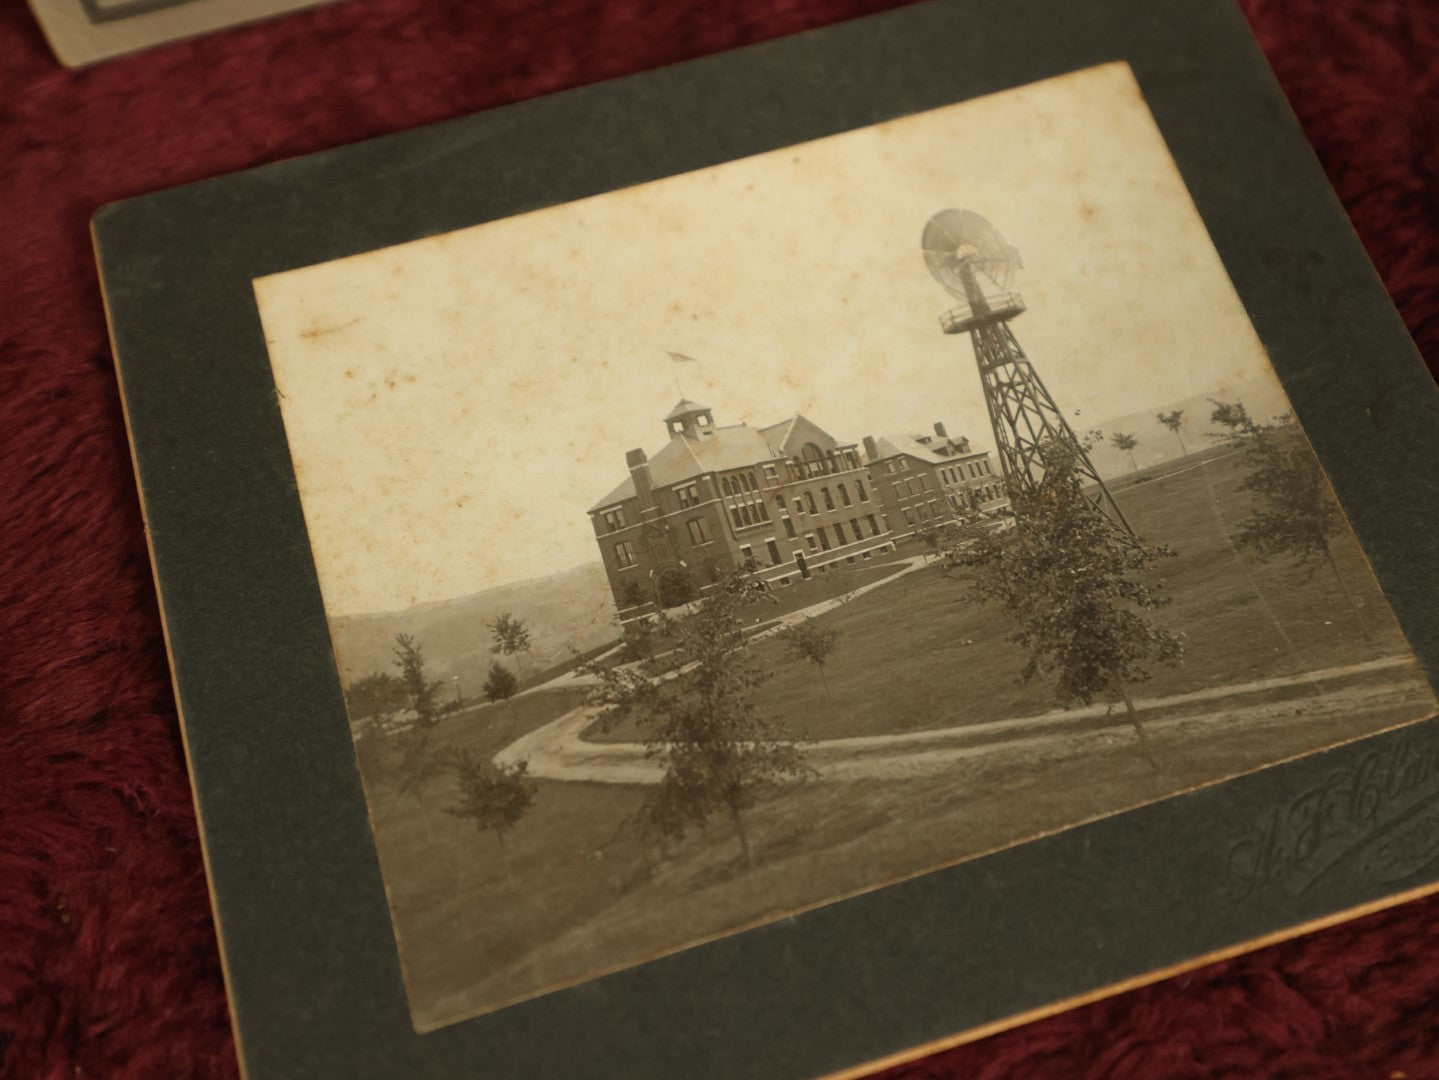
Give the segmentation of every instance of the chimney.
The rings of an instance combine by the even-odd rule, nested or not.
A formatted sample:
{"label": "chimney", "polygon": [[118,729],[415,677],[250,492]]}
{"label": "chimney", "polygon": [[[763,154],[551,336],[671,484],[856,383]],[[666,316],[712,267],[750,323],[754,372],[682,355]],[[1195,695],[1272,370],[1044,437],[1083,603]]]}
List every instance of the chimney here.
{"label": "chimney", "polygon": [[936,435],[942,439],[947,439],[948,438],[945,426],[942,422],[936,421],[933,426]]}
{"label": "chimney", "polygon": [[652,482],[647,457],[643,449],[638,448],[627,451],[626,460],[639,502],[641,514],[653,506]]}
{"label": "chimney", "polygon": [[873,436],[866,435],[863,439],[863,443],[869,464],[879,460],[879,455],[876,441]]}

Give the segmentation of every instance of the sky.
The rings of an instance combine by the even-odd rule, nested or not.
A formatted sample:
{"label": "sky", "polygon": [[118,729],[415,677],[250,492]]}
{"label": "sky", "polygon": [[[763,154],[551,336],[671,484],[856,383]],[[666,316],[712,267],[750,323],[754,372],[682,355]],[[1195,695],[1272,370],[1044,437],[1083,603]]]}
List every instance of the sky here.
{"label": "sky", "polygon": [[[770,425],[799,411],[841,439],[930,429],[936,419],[981,447],[994,447],[968,337],[942,335],[938,317],[954,303],[928,273],[918,242],[927,217],[947,207],[968,208],[990,221],[1024,260],[1009,282],[1029,307],[1011,326],[1074,427],[1263,379],[1278,383],[1126,64],[1115,63],[793,147],[459,231],[255,280],[254,285],[325,603],[331,615],[396,610],[553,572],[599,557],[586,509],[625,477],[624,452],[638,446],[653,455],[667,439],[661,419],[682,393],[712,408],[716,424]],[[668,351],[696,358],[672,369]]]}

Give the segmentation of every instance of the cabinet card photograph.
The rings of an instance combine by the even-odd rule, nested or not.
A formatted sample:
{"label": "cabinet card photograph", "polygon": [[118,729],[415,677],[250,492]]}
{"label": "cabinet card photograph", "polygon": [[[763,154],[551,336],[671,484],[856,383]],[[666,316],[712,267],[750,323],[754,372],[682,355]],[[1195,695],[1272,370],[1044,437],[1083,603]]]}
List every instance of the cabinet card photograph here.
{"label": "cabinet card photograph", "polygon": [[[1114,63],[687,174],[255,280],[254,284],[417,1031],[427,1031],[916,875],[1432,715],[1436,700],[1375,582],[1126,63]],[[1236,858],[1236,889],[1256,867]]]}

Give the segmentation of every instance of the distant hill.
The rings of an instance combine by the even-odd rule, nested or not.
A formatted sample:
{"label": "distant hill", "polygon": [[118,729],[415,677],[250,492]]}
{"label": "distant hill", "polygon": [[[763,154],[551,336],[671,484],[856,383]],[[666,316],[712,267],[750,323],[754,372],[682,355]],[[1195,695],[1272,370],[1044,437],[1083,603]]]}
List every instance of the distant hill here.
{"label": "distant hill", "polygon": [[409,633],[420,643],[433,678],[444,680],[446,696],[454,693],[452,678],[459,675],[461,692],[466,698],[477,697],[492,659],[490,632],[486,625],[507,610],[527,623],[533,646],[522,658],[524,675],[564,660],[571,648],[582,651],[619,637],[612,598],[601,563],[597,561],[544,577],[503,585],[457,599],[416,605],[406,611],[334,617],[330,621],[334,646],[343,683],[347,684],[372,671],[394,672],[393,644],[396,633]]}
{"label": "distant hill", "polygon": [[1116,478],[1128,475],[1133,469],[1129,455],[1114,448],[1108,440],[1114,432],[1133,434],[1139,443],[1133,452],[1134,462],[1141,469],[1183,456],[1180,442],[1169,430],[1158,423],[1157,414],[1183,410],[1181,436],[1190,452],[1213,447],[1216,440],[1211,436],[1220,429],[1209,421],[1213,408],[1210,399],[1243,403],[1254,418],[1265,420],[1290,411],[1289,404],[1275,380],[1260,377],[1233,386],[1215,388],[1186,399],[1115,417],[1097,420],[1084,416],[1069,416],[1069,421],[1079,435],[1096,429],[1104,433],[1105,441],[1091,453],[1091,459],[1102,478]]}

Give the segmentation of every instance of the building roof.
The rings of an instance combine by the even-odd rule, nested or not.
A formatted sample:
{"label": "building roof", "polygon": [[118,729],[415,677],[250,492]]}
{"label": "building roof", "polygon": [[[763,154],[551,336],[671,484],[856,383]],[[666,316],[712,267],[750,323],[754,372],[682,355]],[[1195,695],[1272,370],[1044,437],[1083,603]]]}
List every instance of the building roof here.
{"label": "building roof", "polygon": [[796,413],[788,419],[760,429],[761,434],[774,446],[780,448],[785,447],[797,421],[800,420],[800,414]]}
{"label": "building roof", "polygon": [[698,412],[706,412],[710,411],[708,407],[686,399],[681,398],[664,417],[665,423]]}
{"label": "building roof", "polygon": [[911,434],[880,436],[875,440],[879,460],[902,454],[935,464],[948,464],[959,458],[978,457],[983,456],[988,452],[982,449],[959,450],[959,440],[950,439],[940,440],[935,436],[915,433]]}
{"label": "building roof", "polygon": [[[673,485],[706,473],[726,471],[777,459],[785,455],[765,437],[764,431],[741,424],[714,428],[702,436],[693,437],[677,434],[649,460],[652,485],[656,489]],[[590,513],[634,497],[636,493],[632,477],[628,477],[589,509]]]}

